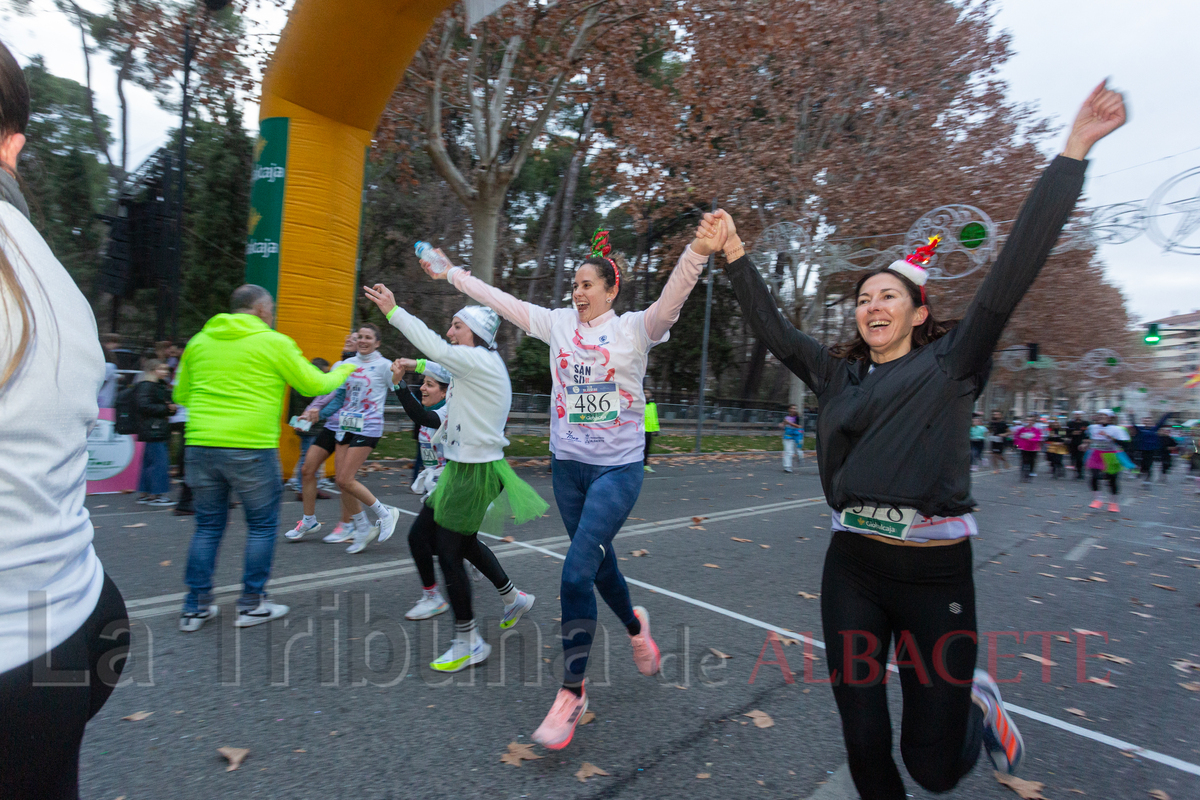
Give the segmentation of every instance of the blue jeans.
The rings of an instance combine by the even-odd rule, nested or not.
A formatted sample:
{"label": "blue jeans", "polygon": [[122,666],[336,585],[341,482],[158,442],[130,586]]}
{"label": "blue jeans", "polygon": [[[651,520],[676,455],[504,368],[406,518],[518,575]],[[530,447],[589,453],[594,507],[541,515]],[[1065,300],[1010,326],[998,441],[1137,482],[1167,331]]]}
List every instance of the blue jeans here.
{"label": "blue jeans", "polygon": [[212,577],[219,547],[227,525],[230,491],[236,491],[244,505],[248,530],[243,577],[244,590],[237,604],[239,609],[255,608],[265,593],[264,589],[270,574],[279,520],[282,491],[281,469],[277,449],[243,449],[188,446],[185,451],[186,479],[193,492],[196,512],[196,529],[189,548],[185,579],[189,591],[185,597],[184,612],[196,612],[212,602]]}
{"label": "blue jeans", "polygon": [[616,466],[601,466],[554,458],[553,463],[553,488],[556,502],[571,542],[564,564],[561,581],[562,635],[564,654],[564,683],[575,685],[583,680],[597,622],[597,608],[593,586],[623,624],[629,626],[636,620],[625,580],[619,570],[612,543],[638,499],[644,475],[642,461]]}
{"label": "blue jeans", "polygon": [[170,489],[169,464],[169,450],[167,441],[144,443],[143,461],[139,478],[138,491],[148,494],[155,495],[167,494]]}

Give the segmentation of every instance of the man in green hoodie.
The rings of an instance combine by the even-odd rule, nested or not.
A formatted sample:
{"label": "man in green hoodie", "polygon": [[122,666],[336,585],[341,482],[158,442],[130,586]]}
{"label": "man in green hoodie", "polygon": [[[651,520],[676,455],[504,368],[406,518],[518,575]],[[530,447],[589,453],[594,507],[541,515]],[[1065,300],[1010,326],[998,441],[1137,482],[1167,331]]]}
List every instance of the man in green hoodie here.
{"label": "man in green hoodie", "polygon": [[347,364],[326,374],[311,364],[292,339],[274,330],[274,299],[264,288],[249,283],[232,292],[231,313],[215,315],[189,343],[178,366],[174,401],[190,409],[186,430],[185,473],[195,499],[196,529],[190,545],[185,577],[188,587],[179,628],[187,633],[198,630],[220,610],[213,600],[212,579],[217,553],[226,527],[230,490],[237,492],[244,505],[248,531],[242,594],[237,603],[236,627],[251,627],[285,615],[289,607],[269,601],[264,588],[270,574],[282,495],[282,479],[278,451],[282,407],[289,385],[305,395],[324,395],[337,389],[355,369]]}

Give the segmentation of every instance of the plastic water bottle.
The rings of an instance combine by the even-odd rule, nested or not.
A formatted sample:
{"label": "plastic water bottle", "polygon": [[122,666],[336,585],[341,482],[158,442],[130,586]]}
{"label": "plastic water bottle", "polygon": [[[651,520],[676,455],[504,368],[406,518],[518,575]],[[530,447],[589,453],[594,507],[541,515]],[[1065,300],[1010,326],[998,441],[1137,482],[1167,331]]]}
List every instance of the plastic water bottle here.
{"label": "plastic water bottle", "polygon": [[429,242],[418,241],[415,246],[415,253],[419,259],[429,262],[434,273],[441,274],[445,272],[452,266],[448,259],[441,255]]}

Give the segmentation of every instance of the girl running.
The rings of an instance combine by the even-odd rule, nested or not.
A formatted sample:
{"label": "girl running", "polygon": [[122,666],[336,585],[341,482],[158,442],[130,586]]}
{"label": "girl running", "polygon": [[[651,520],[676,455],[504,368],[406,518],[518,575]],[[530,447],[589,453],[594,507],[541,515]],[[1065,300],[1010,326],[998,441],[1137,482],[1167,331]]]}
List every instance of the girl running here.
{"label": "girl running", "polygon": [[977,761],[982,741],[998,770],[1013,773],[1022,758],[1023,743],[988,672],[975,669],[977,642],[971,537],[978,531],[971,511],[969,430],[972,408],[989,378],[992,354],[1009,317],[1038,274],[1081,191],[1089,148],[1125,121],[1123,98],[1101,84],[1089,96],[1075,121],[1066,149],[1046,170],[1025,203],[1003,249],[957,327],[936,321],[925,295],[926,269],[936,240],[907,259],[862,277],[855,288],[857,335],[852,342],[830,349],[791,325],[776,308],[769,289],[745,252],[726,211],[705,218],[725,225],[727,270],[745,317],[770,350],[819,397],[818,460],[824,494],[834,511],[833,534],[824,565],[821,600],[828,664],[854,783],[864,800],[905,800],[905,787],[892,756],[892,734],[885,681],[890,642],[895,638],[903,700],[900,752],[912,778],[935,793],[952,789]]}
{"label": "girl running", "polygon": [[[354,537],[346,552],[353,554],[362,552],[377,537],[381,543],[392,535],[399,517],[398,510],[382,503],[357,478],[357,473],[382,436],[384,404],[392,382],[391,363],[378,352],[382,334],[375,324],[367,323],[359,327],[356,343],[358,353],[340,363],[356,365],[356,369],[344,384],[345,398],[337,417],[336,430],[327,423],[309,449],[318,448],[313,452],[312,467],[320,464],[332,449],[335,455],[336,482],[339,490],[370,509],[377,519],[376,525],[369,525],[365,510],[353,513]],[[321,527],[315,516],[315,471],[309,479],[310,466],[306,461],[303,487],[304,495],[304,516],[288,538],[297,540]]]}
{"label": "girl running", "polygon": [[422,262],[432,278],[445,278],[470,297],[493,308],[518,327],[550,345],[553,382],[550,445],[555,499],[571,542],[563,567],[561,591],[564,662],[563,684],[546,718],[532,736],[535,741],[555,751],[567,746],[586,707],[585,672],[597,621],[594,587],[628,630],[637,669],[647,677],[659,672],[660,652],[651,635],[647,610],[632,606],[626,582],[619,571],[611,543],[638,499],[643,478],[643,386],[649,349],[666,339],[709,254],[716,250],[714,241],[697,237],[682,255],[659,297],[647,310],[618,315],[611,309],[620,292],[621,274],[614,259],[608,257],[607,231],[595,234],[592,255],[581,264],[574,277],[573,308],[547,309],[523,302],[453,267],[439,275]]}
{"label": "girl running", "polygon": [[1130,436],[1126,429],[1116,424],[1116,417],[1110,409],[1102,409],[1097,413],[1096,422],[1087,429],[1087,466],[1091,471],[1091,484],[1094,497],[1089,507],[1100,510],[1104,505],[1099,487],[1102,476],[1107,480],[1112,495],[1107,508],[1109,512],[1118,513],[1120,509],[1117,500],[1119,489],[1118,476],[1124,468],[1134,469],[1134,465],[1125,452],[1121,442],[1130,442]]}
{"label": "girl running", "polygon": [[[426,502],[435,489],[446,463],[444,441],[438,434],[446,420],[448,409],[445,401],[452,378],[445,368],[433,361],[405,359],[397,359],[392,366],[393,388],[407,415],[419,426],[418,443],[424,467],[411,487],[413,492],[421,495]],[[423,597],[404,616],[411,620],[427,619],[442,613],[449,607],[438,588],[433,560],[436,544],[436,526],[433,509],[424,502],[408,534],[409,546],[423,586]],[[477,548],[468,549],[463,556],[493,583],[503,599],[512,597],[513,585],[490,549],[480,540]],[[505,612],[500,621],[500,628],[511,628],[524,612],[531,608],[535,599],[533,595],[517,591],[517,602],[506,602]],[[420,399],[408,388],[402,377],[411,370],[424,376],[420,389]]]}
{"label": "girl running", "polygon": [[[520,524],[541,516],[548,507],[533,488],[520,479],[504,459],[503,449],[508,443],[503,431],[511,405],[511,386],[505,362],[495,350],[495,336],[501,320],[489,309],[470,305],[456,313],[444,340],[396,304],[393,293],[381,283],[372,288],[364,287],[366,294],[417,349],[436,360],[452,377],[446,397],[447,415],[433,441],[442,441],[446,465],[427,503],[436,524],[435,546],[456,620],[455,636],[449,649],[429,666],[440,672],[456,672],[487,659],[492,647],[481,638],[473,612],[469,579],[463,563],[465,557],[477,565],[487,563],[477,533],[491,506]],[[503,626],[511,627],[532,607],[535,597],[517,590],[505,579]],[[427,581],[432,573],[421,576]]]}

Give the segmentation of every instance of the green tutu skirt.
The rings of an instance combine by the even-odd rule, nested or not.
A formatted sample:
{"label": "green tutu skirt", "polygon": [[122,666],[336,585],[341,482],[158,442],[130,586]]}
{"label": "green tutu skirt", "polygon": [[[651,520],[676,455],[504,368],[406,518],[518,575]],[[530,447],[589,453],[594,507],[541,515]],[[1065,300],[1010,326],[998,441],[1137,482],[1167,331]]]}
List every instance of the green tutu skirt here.
{"label": "green tutu skirt", "polygon": [[550,507],[530,485],[518,477],[512,467],[503,459],[485,463],[469,463],[447,462],[434,491],[426,502],[433,511],[436,523],[441,527],[464,534],[472,534],[481,531],[498,535],[510,518],[519,525],[539,517]]}

